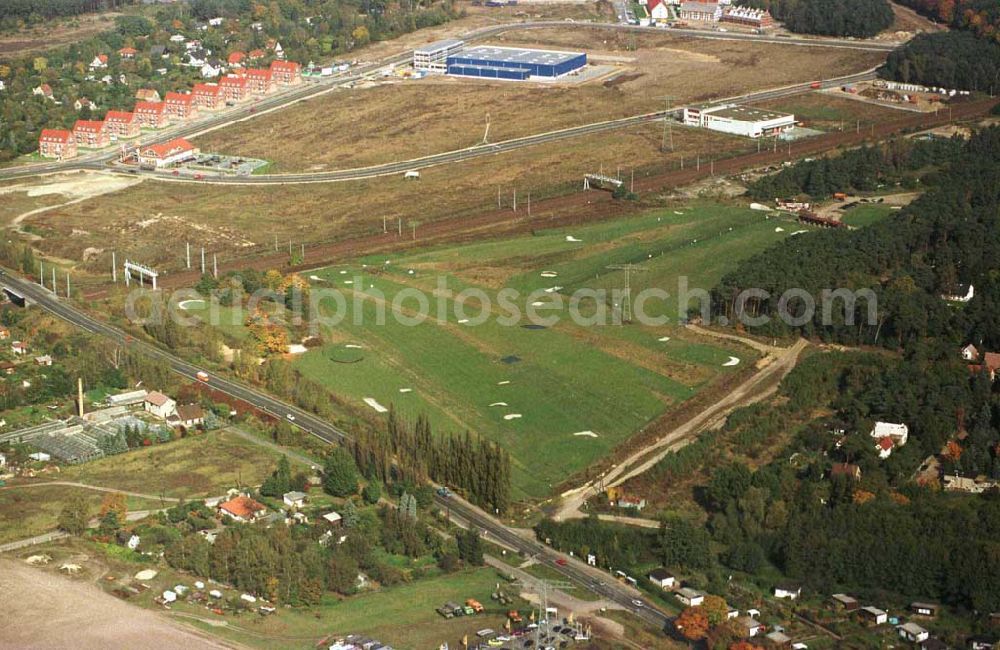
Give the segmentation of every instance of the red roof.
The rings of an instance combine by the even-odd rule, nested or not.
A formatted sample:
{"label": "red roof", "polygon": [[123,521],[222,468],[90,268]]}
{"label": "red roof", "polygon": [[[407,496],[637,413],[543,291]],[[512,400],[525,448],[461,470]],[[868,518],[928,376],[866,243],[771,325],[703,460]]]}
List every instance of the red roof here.
{"label": "red roof", "polygon": [[97,59],[102,63],[107,63],[108,59],[108,56],[104,54],[99,54],[98,56],[97,54]]}
{"label": "red roof", "polygon": [[648,0],[647,8],[648,12],[652,12],[654,8],[661,4],[664,4],[664,0]]}
{"label": "red roof", "polygon": [[104,121],[82,120],[77,120],[73,128],[74,132],[77,131],[92,133],[100,133],[105,127]]}
{"label": "red roof", "polygon": [[987,352],[983,356],[983,360],[985,364],[991,371],[995,371],[1000,369],[1000,353]]}
{"label": "red roof", "polygon": [[134,111],[137,113],[154,113],[158,114],[163,112],[164,104],[161,102],[138,101],[135,105]]}
{"label": "red roof", "polygon": [[[280,71],[281,72],[298,73],[300,68],[299,64],[295,62],[281,61],[276,60],[271,63],[270,68],[272,72]],[[653,0],[658,2],[661,0]]]}
{"label": "red roof", "polygon": [[181,152],[193,150],[194,146],[184,138],[176,138],[176,139],[163,143],[151,145],[143,149],[143,154],[148,155],[150,152],[158,158],[163,158]]}
{"label": "red roof", "polygon": [[40,141],[63,143],[67,143],[71,141],[72,137],[72,133],[68,130],[50,129],[43,129],[40,135]]}
{"label": "red roof", "polygon": [[248,519],[253,517],[255,513],[265,510],[265,506],[245,495],[241,495],[219,505],[220,509],[233,515],[244,519]]}
{"label": "red roof", "polygon": [[192,95],[175,92],[167,92],[164,99],[165,103],[184,104],[190,104],[192,100]]}
{"label": "red roof", "polygon": [[43,83],[40,87],[43,94],[47,96],[51,96],[52,94],[52,89],[47,83]]}
{"label": "red roof", "polygon": [[105,122],[124,122],[128,123],[134,121],[134,113],[125,111],[109,110],[105,116]]}
{"label": "red roof", "polygon": [[193,95],[199,95],[216,96],[219,92],[219,86],[216,84],[211,84],[199,83],[194,85],[192,92]]}
{"label": "red roof", "polygon": [[245,87],[246,83],[246,78],[241,76],[231,76],[233,75],[224,77],[219,80],[219,86],[224,87]]}
{"label": "red roof", "polygon": [[267,69],[248,69],[246,72],[246,76],[249,78],[258,78],[268,80],[271,78],[271,70]]}
{"label": "red roof", "polygon": [[890,450],[894,447],[894,443],[893,439],[889,436],[884,436],[886,437],[879,438],[876,444],[881,449],[886,451]]}
{"label": "red roof", "polygon": [[231,53],[228,57],[228,64],[237,64],[241,62],[246,56],[243,52],[238,51]]}
{"label": "red roof", "polygon": [[124,47],[118,51],[120,55],[135,55],[138,51],[134,48],[130,47]]}
{"label": "red roof", "polygon": [[264,51],[259,49],[249,51],[249,57],[252,59],[257,59],[262,58],[266,55]]}

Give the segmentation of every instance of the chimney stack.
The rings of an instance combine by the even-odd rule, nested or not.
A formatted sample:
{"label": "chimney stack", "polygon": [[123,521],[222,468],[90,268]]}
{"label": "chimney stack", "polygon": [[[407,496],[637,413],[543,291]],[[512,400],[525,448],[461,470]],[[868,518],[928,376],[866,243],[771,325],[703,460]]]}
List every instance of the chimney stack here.
{"label": "chimney stack", "polygon": [[78,378],[78,416],[83,419],[84,413],[84,403],[82,378]]}

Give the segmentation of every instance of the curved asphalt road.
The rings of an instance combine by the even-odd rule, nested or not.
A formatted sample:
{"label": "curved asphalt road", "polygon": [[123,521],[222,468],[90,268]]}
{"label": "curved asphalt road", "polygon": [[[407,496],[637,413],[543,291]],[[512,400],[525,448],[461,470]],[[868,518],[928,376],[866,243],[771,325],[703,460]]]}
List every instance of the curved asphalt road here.
{"label": "curved asphalt road", "polygon": [[[457,519],[482,530],[486,538],[500,541],[526,555],[535,557],[570,580],[634,612],[644,620],[660,629],[666,629],[670,619],[666,614],[645,602],[638,591],[617,582],[606,575],[574,558],[562,554],[532,539],[519,535],[479,509],[457,497],[443,497],[439,495],[435,497],[439,505]],[[34,283],[0,271],[0,283],[4,290],[10,291],[82,330],[101,335],[122,345],[138,347],[148,354],[163,361],[171,370],[192,381],[197,381],[196,375],[200,369],[167,351],[147,343],[133,340],[120,330],[94,318],[55,296],[52,292]],[[279,400],[262,391],[213,374],[208,382],[211,387],[273,415],[291,421],[305,431],[329,443],[340,443],[350,439],[348,434],[313,414]]]}
{"label": "curved asphalt road", "polygon": [[[408,50],[368,64],[361,65],[348,72],[298,86],[268,97],[202,118],[192,123],[176,125],[141,138],[133,143],[147,145],[179,137],[193,137],[238,121],[250,119],[332,90],[342,84],[361,79],[390,64],[402,63],[410,59],[412,52]],[[608,23],[536,21],[500,25],[472,30],[461,37],[468,42],[482,40],[508,31],[552,28],[609,29],[641,33],[658,32],[712,40],[731,40],[802,46],[890,52],[900,43],[843,39],[826,39],[776,36],[688,29],[667,29]],[[513,148],[614,128],[662,118],[666,113],[660,112],[611,122],[586,125],[548,134],[543,134],[483,147],[486,151],[477,152],[479,147],[426,157],[423,167],[499,152]],[[416,160],[383,165],[384,171],[374,168],[328,172],[318,178],[307,178],[311,175],[265,175],[228,180],[213,178],[209,182],[231,182],[237,184],[294,182],[324,182],[367,178],[419,168],[413,166]],[[79,170],[104,170],[118,155],[117,149],[108,150],[69,161],[40,163],[0,169],[0,179],[13,179],[51,173]],[[784,89],[745,96],[745,101],[759,101],[794,93]],[[844,83],[873,78],[873,74],[863,77],[851,76],[829,81]],[[797,92],[803,92],[809,84],[799,85]],[[494,147],[503,147],[498,150],[488,151]],[[172,179],[199,182],[192,179]]]}

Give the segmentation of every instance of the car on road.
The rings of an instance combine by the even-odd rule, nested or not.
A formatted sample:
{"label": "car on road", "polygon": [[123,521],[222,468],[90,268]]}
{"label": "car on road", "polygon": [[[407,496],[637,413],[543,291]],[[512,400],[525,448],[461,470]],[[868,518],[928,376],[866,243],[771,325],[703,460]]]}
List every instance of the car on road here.
{"label": "car on road", "polygon": [[555,561],[556,564],[560,566],[566,566],[568,563],[566,559],[564,558],[557,558]]}
{"label": "car on road", "polygon": [[446,498],[450,497],[452,494],[450,490],[446,487],[443,486],[438,488],[437,493],[440,497]]}
{"label": "car on road", "polygon": [[636,599],[635,599],[631,601],[634,606],[639,607],[643,607],[644,605],[643,601]]}
{"label": "car on road", "polygon": [[196,377],[199,381],[207,383],[209,380],[209,375],[204,371],[199,371],[196,373]]}
{"label": "car on road", "polygon": [[295,421],[295,417],[293,414],[289,413],[287,414],[286,415],[286,419],[293,422]]}

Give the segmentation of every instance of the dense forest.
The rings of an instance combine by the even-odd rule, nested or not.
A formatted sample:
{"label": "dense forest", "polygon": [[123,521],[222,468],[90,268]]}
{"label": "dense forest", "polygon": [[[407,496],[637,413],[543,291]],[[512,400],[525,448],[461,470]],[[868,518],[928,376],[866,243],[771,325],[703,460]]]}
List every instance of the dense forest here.
{"label": "dense forest", "polygon": [[[675,481],[696,471],[699,483],[693,493],[708,522],[671,515],[664,517],[659,532],[606,524],[594,518],[562,523],[545,520],[535,527],[537,537],[561,550],[597,554],[599,564],[639,572],[660,564],[680,573],[687,585],[726,595],[730,580],[724,578],[735,571],[769,589],[783,575],[801,582],[810,591],[827,594],[842,590],[862,598],[929,599],[967,611],[991,612],[1000,608],[1000,584],[994,579],[1000,569],[1000,496],[994,492],[979,496],[946,494],[910,480],[925,457],[958,444],[957,463],[947,460],[943,471],[1000,476],[997,451],[1000,405],[988,382],[972,376],[955,359],[954,350],[921,348],[905,354],[878,352],[820,352],[806,357],[783,381],[774,401],[737,410],[719,433],[712,433],[709,453],[674,452],[661,461],[661,481]],[[877,419],[909,422],[911,440],[885,460],[878,458],[868,432]],[[741,455],[721,456],[727,441],[755,439],[772,440],[790,431],[789,443],[749,462]],[[833,464],[849,462],[860,467],[860,479],[830,475]],[[968,436],[954,436],[959,428],[968,429]]]}
{"label": "dense forest", "polygon": [[994,41],[976,37],[968,32],[956,31],[919,35],[902,47],[890,53],[879,72],[881,77],[910,83],[954,89],[986,92],[993,94],[1000,90],[1000,45]]}
{"label": "dense forest", "polygon": [[137,0],[4,0],[0,5],[0,30],[4,31],[18,27],[21,22],[30,25],[39,23],[45,20],[68,16],[73,16],[107,10],[116,10],[128,5],[137,4]]}
{"label": "dense forest", "polygon": [[[1000,281],[995,272],[1000,250],[1000,128],[990,128],[976,133],[952,162],[921,179],[931,189],[897,214],[862,230],[830,230],[789,238],[765,252],[741,262],[736,270],[726,275],[712,291],[712,317],[725,317],[730,321],[767,316],[767,322],[746,323],[749,330],[768,336],[798,334],[851,344],[866,344],[902,349],[934,336],[956,347],[969,340],[988,350],[1000,349],[1000,330],[997,326],[994,305],[1000,301]],[[845,302],[823,291],[871,289],[877,302],[859,298],[854,310],[845,309]],[[975,287],[975,297],[960,310],[940,298],[971,282]],[[818,305],[810,319],[803,299],[793,299],[784,304],[780,298],[792,288],[805,290]],[[889,167],[884,157],[867,168],[876,175]],[[799,321],[792,324],[779,319],[779,303],[786,313]],[[763,289],[768,295],[746,296],[744,289]],[[822,307],[824,301],[830,307],[828,315]],[[870,150],[856,155],[870,157]],[[876,303],[876,314],[868,309]],[[794,172],[800,180],[809,178]]]}
{"label": "dense forest", "polygon": [[[1000,283],[995,275],[1000,247],[1000,128],[977,132],[967,141],[897,141],[849,152],[836,159],[800,163],[750,187],[751,195],[762,198],[787,195],[825,196],[835,189],[865,190],[902,181],[907,176],[928,189],[923,196],[898,213],[864,229],[816,231],[792,237],[740,265],[713,292],[716,315],[734,316],[732,297],[747,287],[761,287],[776,297],[789,287],[802,287],[816,294],[824,287],[873,287],[879,301],[874,323],[848,324],[841,317],[825,323],[818,317],[797,325],[771,324],[748,328],[757,333],[802,335],[871,347],[866,351],[812,352],[784,379],[774,400],[735,411],[722,429],[661,460],[650,474],[657,481],[695,481],[690,493],[707,518],[707,526],[672,515],[664,519],[659,534],[627,531],[592,518],[584,522],[543,522],[536,527],[538,537],[563,550],[598,553],[599,562],[641,571],[658,563],[682,572],[687,583],[722,595],[729,589],[724,576],[736,572],[768,589],[783,575],[823,594],[844,590],[860,598],[930,599],[965,613],[1000,610],[1000,494],[994,489],[980,495],[945,493],[936,488],[938,475],[1000,479],[1000,394],[985,371],[973,372],[959,354],[960,345],[971,340],[984,352],[1000,348]],[[869,433],[876,421],[906,423],[910,439],[881,459]],[[955,307],[939,296],[959,282],[975,282],[975,298]],[[762,298],[747,308],[755,314],[775,315],[778,304]],[[929,457],[940,465],[926,477],[921,471]],[[964,643],[961,635],[953,634],[950,643]],[[856,469],[833,473],[834,465]]]}
{"label": "dense forest", "polygon": [[925,16],[948,25],[954,29],[967,30],[978,36],[990,38],[1000,41],[1000,4],[993,0],[897,0],[900,4],[910,7]]}
{"label": "dense forest", "polygon": [[888,0],[744,0],[736,4],[768,9],[776,19],[784,22],[786,27],[792,32],[832,36],[869,38],[888,28],[895,18]]}

